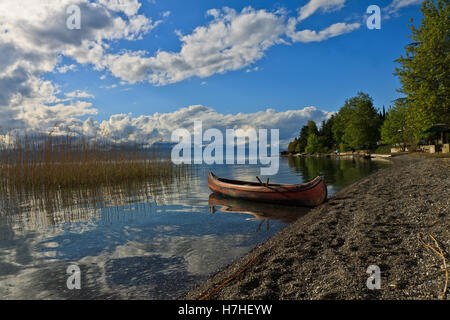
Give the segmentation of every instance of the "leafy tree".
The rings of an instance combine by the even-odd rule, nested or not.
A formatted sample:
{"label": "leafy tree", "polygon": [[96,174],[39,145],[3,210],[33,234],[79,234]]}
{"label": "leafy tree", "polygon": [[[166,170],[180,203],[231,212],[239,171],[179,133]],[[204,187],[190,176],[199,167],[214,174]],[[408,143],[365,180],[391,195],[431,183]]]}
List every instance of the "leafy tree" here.
{"label": "leafy tree", "polygon": [[334,149],[336,145],[336,142],[333,135],[333,130],[332,130],[334,119],[335,121],[335,117],[333,114],[328,120],[324,121],[322,121],[321,129],[319,131],[319,135],[321,139],[321,143],[323,148],[323,152],[327,152]]}
{"label": "leafy tree", "polygon": [[423,16],[420,26],[416,28],[411,22],[410,26],[411,32],[410,38],[414,41],[405,48],[406,54],[395,61],[401,65],[396,70],[396,75],[399,77],[402,87],[398,90],[406,95],[408,108],[407,119],[409,125],[415,129],[416,139],[419,133],[434,123],[450,122],[450,2],[446,0],[424,0],[421,9]]}
{"label": "leafy tree", "polygon": [[397,145],[401,147],[404,152],[407,146],[413,144],[413,139],[412,130],[409,126],[407,120],[407,114],[408,110],[404,100],[400,99],[396,101],[396,104],[393,108],[389,109],[386,115],[386,119],[383,124],[381,128],[381,137],[382,143],[392,145]]}
{"label": "leafy tree", "polygon": [[347,102],[349,101],[347,99],[346,102],[342,108],[340,109],[333,122],[332,129],[334,139],[339,147],[340,150],[343,151],[347,150],[348,146],[343,142],[343,135],[344,135],[347,123],[350,121],[351,115],[351,109]]}
{"label": "leafy tree", "polygon": [[332,130],[336,142],[340,145],[340,149],[353,148],[353,149],[372,148],[374,147],[379,139],[379,130],[381,123],[377,110],[373,107],[373,101],[371,97],[365,93],[359,92],[357,96],[346,100],[345,105],[341,108],[333,122]]}
{"label": "leafy tree", "polygon": [[307,144],[308,132],[308,126],[306,125],[302,127],[300,132],[297,144],[298,148],[296,148],[296,152],[299,153],[304,152]]}
{"label": "leafy tree", "polygon": [[384,104],[382,110],[382,112],[380,109],[379,116],[380,121],[382,121],[383,122],[386,118],[386,112]]}
{"label": "leafy tree", "polygon": [[307,125],[308,131],[308,135],[309,135],[313,134],[318,135],[319,133],[316,123],[312,120],[308,120]]}
{"label": "leafy tree", "polygon": [[309,134],[313,134],[318,135],[319,133],[316,123],[312,120],[309,120],[306,125],[302,127],[299,137],[297,141],[297,146],[299,147],[296,147],[295,152],[296,152],[300,153],[305,152],[308,141]]}
{"label": "leafy tree", "polygon": [[307,145],[305,149],[305,150],[308,154],[312,154],[316,153],[321,152],[322,147],[320,139],[318,135],[314,133],[310,133],[307,140]]}
{"label": "leafy tree", "polygon": [[295,152],[295,149],[298,142],[298,140],[296,137],[294,140],[289,143],[288,148],[288,152],[292,153]]}

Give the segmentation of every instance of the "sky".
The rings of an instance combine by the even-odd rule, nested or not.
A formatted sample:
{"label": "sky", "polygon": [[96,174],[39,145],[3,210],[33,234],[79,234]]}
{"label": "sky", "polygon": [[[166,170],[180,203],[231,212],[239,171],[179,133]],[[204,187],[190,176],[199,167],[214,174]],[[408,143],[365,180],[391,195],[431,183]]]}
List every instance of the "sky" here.
{"label": "sky", "polygon": [[[396,90],[401,86],[394,74],[397,58],[404,53],[404,48],[410,41],[408,24],[411,17],[416,25],[421,19],[420,0],[294,0],[278,1],[256,0],[42,0],[0,0],[0,139],[7,140],[7,132],[41,132],[70,133],[126,140],[167,141],[175,128],[192,128],[194,120],[203,120],[205,128],[279,128],[282,144],[297,135],[301,127],[310,119],[320,122],[335,112],[351,97],[362,91],[371,95],[377,108],[387,107],[400,95]],[[381,7],[381,29],[369,29],[366,22],[369,15],[366,11],[371,4]],[[77,13],[68,9],[72,4],[79,9],[79,29],[68,27]]]}

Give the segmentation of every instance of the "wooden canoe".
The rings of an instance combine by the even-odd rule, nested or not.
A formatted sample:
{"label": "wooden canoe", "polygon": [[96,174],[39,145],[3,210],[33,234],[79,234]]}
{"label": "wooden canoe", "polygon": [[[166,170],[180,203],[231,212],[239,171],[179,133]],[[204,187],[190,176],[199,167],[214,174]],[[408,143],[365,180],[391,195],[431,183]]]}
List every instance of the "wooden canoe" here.
{"label": "wooden canoe", "polygon": [[319,176],[310,182],[303,184],[291,185],[293,184],[276,184],[270,183],[267,185],[256,182],[250,182],[220,178],[210,172],[208,176],[208,185],[211,191],[225,196],[263,202],[276,203],[307,206],[311,207],[320,205],[327,199],[327,189],[322,177]]}

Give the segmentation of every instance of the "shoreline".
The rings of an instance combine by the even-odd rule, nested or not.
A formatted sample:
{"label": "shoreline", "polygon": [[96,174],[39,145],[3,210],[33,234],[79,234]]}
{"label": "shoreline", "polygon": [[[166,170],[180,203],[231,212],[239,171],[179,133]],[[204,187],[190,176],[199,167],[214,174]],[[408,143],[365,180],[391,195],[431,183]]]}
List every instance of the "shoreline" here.
{"label": "shoreline", "polygon": [[[401,155],[392,158],[393,165],[364,178],[336,193],[323,204],[253,249],[246,255],[217,273],[187,293],[182,299],[198,299],[202,297],[208,299],[253,300],[280,299],[441,299],[445,281],[445,274],[441,258],[418,241],[419,233],[425,242],[432,244],[428,234],[433,235],[444,252],[448,265],[450,245],[450,160],[425,158],[418,155]],[[381,290],[369,290],[366,285],[369,274],[365,272],[370,265],[378,265],[381,271]],[[445,297],[450,293],[447,288]]]}
{"label": "shoreline", "polygon": [[353,152],[348,152],[330,153],[326,153],[308,154],[304,153],[286,154],[281,154],[282,157],[293,158],[312,158],[310,157],[319,158],[364,158],[368,159],[385,158],[389,158],[401,155],[402,154],[380,154],[372,153],[361,151],[357,151]]}

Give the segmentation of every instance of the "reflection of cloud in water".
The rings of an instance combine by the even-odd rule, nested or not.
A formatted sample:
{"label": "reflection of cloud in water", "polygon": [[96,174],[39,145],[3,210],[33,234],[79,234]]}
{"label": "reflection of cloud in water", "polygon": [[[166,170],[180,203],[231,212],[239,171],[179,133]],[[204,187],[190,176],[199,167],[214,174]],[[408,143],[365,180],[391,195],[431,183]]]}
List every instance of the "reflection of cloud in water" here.
{"label": "reflection of cloud in water", "polygon": [[[139,286],[143,288],[136,288],[137,292],[146,289],[148,295],[165,297],[170,296],[174,297],[178,294],[182,294],[187,289],[197,283],[199,279],[205,279],[212,273],[217,271],[222,267],[234,261],[249,251],[252,247],[243,245],[250,237],[243,235],[228,235],[224,236],[206,235],[204,236],[161,236],[144,243],[132,241],[116,247],[113,252],[104,252],[97,256],[91,256],[83,258],[78,262],[82,264],[99,266],[102,270],[105,285],[111,288],[125,286],[129,292],[132,286]],[[164,294],[160,291],[162,284],[172,288],[181,287],[175,294],[167,290]],[[220,252],[220,257],[216,254]]]}
{"label": "reflection of cloud in water", "polygon": [[[28,299],[105,298],[116,299],[149,298],[170,299],[181,295],[198,283],[205,280],[209,275],[235,260],[250,250],[251,246],[245,245],[251,236],[240,235],[168,236],[161,235],[148,241],[129,241],[122,245],[118,245],[111,251],[106,247],[100,254],[93,256],[85,256],[76,261],[68,260],[46,259],[46,257],[55,255],[61,244],[54,241],[43,241],[42,237],[28,237],[22,246],[14,250],[2,251],[0,266],[0,299]],[[82,291],[71,291],[66,288],[67,275],[66,270],[67,266],[74,263],[79,265],[82,271]],[[177,226],[162,225],[153,229],[159,232],[177,231]],[[126,230],[130,232],[142,232],[143,230],[135,228]]]}
{"label": "reflection of cloud in water", "polygon": [[[245,235],[226,235],[222,236],[212,235],[205,235],[203,236],[165,236],[153,239],[150,245],[151,249],[160,253],[163,257],[178,256],[183,257],[187,264],[187,269],[189,273],[200,275],[208,275],[216,271],[221,267],[230,263],[250,250],[251,247],[243,245],[251,236]],[[216,254],[220,251],[220,255]]]}
{"label": "reflection of cloud in water", "polygon": [[180,227],[175,225],[160,225],[155,227],[154,230],[157,233],[165,233],[172,232],[176,231],[180,229]]}

